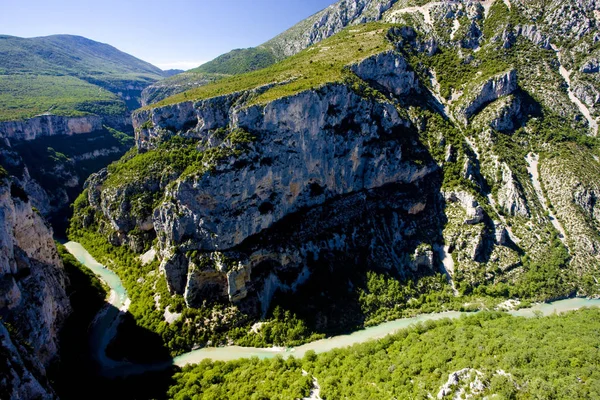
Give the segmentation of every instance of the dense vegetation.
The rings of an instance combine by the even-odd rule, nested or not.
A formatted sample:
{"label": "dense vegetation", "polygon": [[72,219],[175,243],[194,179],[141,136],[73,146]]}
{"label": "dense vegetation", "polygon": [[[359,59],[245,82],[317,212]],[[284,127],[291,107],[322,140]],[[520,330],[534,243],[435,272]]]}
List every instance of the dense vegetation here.
{"label": "dense vegetation", "polygon": [[37,115],[47,113],[64,116],[82,116],[90,114],[97,114],[116,115],[123,114],[126,110],[121,100],[114,94],[75,77],[67,76],[21,75],[0,75],[0,121],[23,119],[31,118]]}
{"label": "dense vegetation", "polygon": [[[78,241],[99,261],[108,266],[119,275],[132,301],[129,311],[133,320],[128,322],[119,332],[121,343],[116,343],[115,352],[134,360],[146,357],[143,353],[149,341],[156,348],[157,343],[151,335],[145,335],[148,341],[140,341],[138,333],[144,330],[157,334],[172,355],[176,355],[190,350],[194,345],[210,343],[214,345],[223,344],[233,341],[241,345],[263,347],[274,345],[296,345],[323,337],[314,333],[306,327],[305,323],[289,313],[276,310],[258,335],[251,332],[252,319],[242,313],[235,307],[219,304],[214,304],[198,309],[184,307],[183,296],[170,296],[163,274],[157,273],[158,263],[142,264],[138,256],[123,246],[119,247],[111,245],[100,233],[75,228],[73,224],[68,235]],[[85,191],[74,204],[76,223],[78,216],[86,215],[87,200]],[[181,317],[171,324],[165,322],[164,313],[166,308],[175,313],[181,313]],[[159,296],[158,303],[154,296]]]}
{"label": "dense vegetation", "polygon": [[[479,398],[495,394],[498,399],[587,399],[600,397],[599,345],[600,311],[595,308],[570,313],[530,319],[512,317],[499,313],[482,313],[454,320],[429,321],[398,332],[383,339],[321,354],[307,353],[302,359],[240,360],[228,363],[204,361],[198,365],[185,367],[182,372],[175,375],[176,384],[169,389],[168,396],[177,400],[198,399],[285,399],[306,397],[312,385],[312,377],[318,378],[322,399],[399,399],[436,397],[441,388],[448,380],[449,374],[465,369],[473,369],[443,398],[453,398],[461,389]],[[309,373],[304,377],[302,370]]]}
{"label": "dense vegetation", "polygon": [[199,67],[188,72],[198,72],[203,73],[235,75],[258,70],[274,64],[277,60],[273,52],[266,48],[256,47],[258,48],[237,49],[220,56],[213,60],[204,64]]}

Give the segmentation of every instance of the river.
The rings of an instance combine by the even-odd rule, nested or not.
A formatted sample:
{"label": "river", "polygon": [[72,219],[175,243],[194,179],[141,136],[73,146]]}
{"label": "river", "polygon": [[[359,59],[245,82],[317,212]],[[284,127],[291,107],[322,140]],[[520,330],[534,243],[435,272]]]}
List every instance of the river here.
{"label": "river", "polygon": [[[205,348],[189,352],[174,358],[171,363],[145,365],[114,361],[106,356],[106,348],[116,333],[120,314],[126,310],[129,302],[126,291],[117,275],[96,261],[83,246],[75,242],[69,242],[64,245],[79,261],[91,270],[111,287],[110,307],[100,312],[92,328],[91,337],[94,358],[103,368],[104,374],[108,376],[119,376],[163,369],[171,365],[182,367],[189,364],[196,364],[206,359],[225,361],[251,357],[270,358],[280,355],[284,357],[290,356],[301,357],[310,350],[320,353],[384,337],[418,322],[448,318],[456,318],[470,313],[454,311],[420,315],[416,317],[395,320],[357,331],[348,335],[340,335],[316,341],[294,348],[254,348],[235,346],[228,346],[213,348]],[[528,317],[541,314],[548,315],[588,307],[600,307],[600,299],[573,298],[549,303],[538,304],[533,307],[509,312],[510,315]]]}

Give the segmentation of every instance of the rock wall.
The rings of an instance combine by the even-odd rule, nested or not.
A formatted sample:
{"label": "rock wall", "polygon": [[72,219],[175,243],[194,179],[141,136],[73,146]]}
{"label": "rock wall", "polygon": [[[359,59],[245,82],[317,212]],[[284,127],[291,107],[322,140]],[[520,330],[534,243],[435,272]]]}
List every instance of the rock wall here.
{"label": "rock wall", "polygon": [[464,99],[462,99],[462,105],[458,107],[456,112],[457,116],[463,123],[467,123],[469,119],[479,111],[487,104],[493,102],[501,97],[509,95],[515,92],[518,88],[517,79],[517,71],[513,69],[504,73],[495,76],[490,78],[475,88],[471,90],[470,97],[469,95]]}
{"label": "rock wall", "polygon": [[114,117],[101,116],[93,115],[81,117],[66,117],[51,115],[43,115],[25,120],[0,122],[0,138],[6,138],[12,140],[33,140],[37,138],[46,136],[65,135],[69,136],[88,133],[102,129],[104,124],[116,127],[127,125],[128,119],[126,116]]}
{"label": "rock wall", "polygon": [[[310,90],[263,105],[244,105],[251,93],[239,93],[195,102],[188,102],[137,113],[133,117],[139,149],[150,150],[159,142],[175,134],[196,139],[206,148],[224,145],[215,133],[219,130],[248,132],[255,138],[244,153],[220,162],[213,171],[170,178],[175,183],[145,181],[114,188],[104,188],[105,172],[94,176],[88,184],[90,204],[103,213],[119,238],[126,237],[129,231],[148,224],[131,217],[126,200],[119,207],[110,206],[139,190],[164,191],[164,200],[155,210],[149,228],[156,233],[164,273],[172,292],[185,295],[189,305],[198,306],[208,298],[223,298],[243,303],[251,310],[264,313],[275,291],[293,290],[307,279],[318,265],[338,265],[343,252],[354,253],[347,263],[374,263],[402,274],[421,268],[434,268],[433,251],[415,251],[422,240],[414,228],[417,220],[424,228],[435,224],[440,199],[436,197],[437,167],[416,139],[416,128],[394,103],[363,97],[343,84],[330,84],[316,90]],[[388,89],[391,95],[400,98],[421,90],[417,79],[400,54],[389,52],[367,59],[352,67],[356,74],[375,86]],[[425,177],[436,177],[425,184]]]}
{"label": "rock wall", "polygon": [[70,310],[70,303],[65,291],[65,275],[52,236],[52,231],[38,214],[32,208],[23,189],[6,179],[0,182],[0,316],[2,320],[0,324],[0,340],[2,344],[2,350],[7,356],[8,373],[0,378],[0,388],[11,398],[53,398],[54,394],[45,379],[45,369],[58,353],[58,333]]}
{"label": "rock wall", "polygon": [[278,36],[263,45],[272,49],[277,56],[281,58],[293,55],[310,46],[336,34],[349,25],[354,24],[380,20],[384,12],[388,10],[398,0],[348,0],[337,2]]}

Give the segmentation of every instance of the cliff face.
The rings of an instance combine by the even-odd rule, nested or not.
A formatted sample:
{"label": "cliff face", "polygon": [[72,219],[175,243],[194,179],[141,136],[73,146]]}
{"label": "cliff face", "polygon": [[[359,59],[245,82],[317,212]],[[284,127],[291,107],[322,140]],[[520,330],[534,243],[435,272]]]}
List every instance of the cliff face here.
{"label": "cliff face", "polygon": [[95,131],[102,130],[104,124],[118,128],[122,128],[128,125],[128,116],[113,117],[92,115],[83,117],[66,117],[50,115],[45,115],[21,121],[12,121],[0,122],[0,138],[12,140],[22,140],[29,141],[44,137],[63,135],[68,136],[91,133]]}
{"label": "cliff face", "polygon": [[41,217],[32,208],[23,189],[5,178],[0,184],[0,299],[0,336],[8,373],[0,378],[0,386],[8,398],[53,398],[54,395],[45,377],[45,369],[58,353],[58,334],[62,324],[70,311],[70,304],[65,291],[65,275],[52,236],[52,231]]}
{"label": "cliff face", "polygon": [[272,49],[278,58],[291,56],[312,45],[334,35],[349,25],[381,20],[382,15],[398,0],[350,0],[337,2],[265,43],[263,46]]}
{"label": "cliff face", "polygon": [[[423,239],[413,228],[418,223],[425,228],[436,224],[435,184],[437,167],[427,155],[426,149],[416,142],[416,128],[405,113],[400,113],[394,103],[361,96],[344,84],[331,84],[261,105],[244,105],[253,95],[239,93],[195,103],[188,102],[135,114],[134,122],[138,128],[136,138],[139,148],[150,151],[175,131],[209,149],[227,149],[234,145],[234,135],[247,134],[242,150],[216,163],[209,173],[199,171],[181,175],[165,176],[160,181],[144,179],[133,184],[112,188],[104,183],[108,175],[104,173],[93,176],[88,185],[90,203],[102,211],[119,237],[125,238],[131,229],[154,231],[158,238],[163,270],[172,293],[185,294],[188,304],[198,306],[213,292],[234,302],[244,301],[252,309],[266,311],[276,290],[291,290],[308,278],[312,270],[334,253],[349,252],[349,263],[370,262],[400,271],[413,265],[403,252],[412,253]],[[388,52],[369,58],[353,67],[358,75],[403,97],[418,93],[421,89],[414,73],[407,71],[407,63],[398,53]],[[140,186],[168,197],[154,211],[150,225],[145,216],[137,218],[130,213],[130,199]],[[280,235],[288,236],[282,243],[272,240]],[[367,236],[376,232],[375,238],[366,240]],[[118,198],[122,206],[113,207]],[[286,230],[288,223],[296,228]]]}
{"label": "cliff face", "polygon": [[133,137],[109,127],[128,130],[127,125],[131,123],[130,118],[125,116],[116,117],[95,115],[74,118],[46,115],[22,121],[10,121],[0,123],[0,164],[8,170],[18,184],[25,189],[33,206],[45,216],[53,219],[52,223],[64,224],[63,220],[66,208],[74,200],[90,173],[96,171],[123,155],[133,143]]}
{"label": "cliff face", "polygon": [[[347,271],[373,272],[410,285],[438,274],[448,281],[435,287],[466,301],[481,296],[545,299],[576,294],[595,295],[600,292],[596,270],[600,266],[597,199],[598,144],[590,117],[578,100],[578,79],[596,88],[595,30],[583,30],[561,43],[550,21],[542,22],[532,3],[493,1],[430,2],[418,7],[412,1],[387,2],[350,2],[344,15],[358,15],[353,7],[382,4],[380,19],[394,24],[357,25],[310,48],[261,75],[261,71],[220,82],[187,94],[198,99],[170,104],[134,113],[137,152],[90,178],[76,218],[77,229],[94,229],[115,245],[128,246],[138,254],[154,246],[170,293],[195,308],[210,307],[211,301],[225,302],[256,315],[264,315],[278,294],[311,292],[330,300],[327,287],[366,298],[379,295]],[[590,20],[589,7],[580,12],[569,10],[573,17]],[[409,307],[414,300],[405,297],[389,306]],[[352,61],[334,64],[349,54]]]}

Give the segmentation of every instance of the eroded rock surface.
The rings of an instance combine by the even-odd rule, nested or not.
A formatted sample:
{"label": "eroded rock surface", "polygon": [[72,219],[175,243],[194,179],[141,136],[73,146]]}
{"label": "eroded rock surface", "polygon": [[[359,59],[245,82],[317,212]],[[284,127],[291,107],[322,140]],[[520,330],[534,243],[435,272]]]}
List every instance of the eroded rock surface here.
{"label": "eroded rock surface", "polygon": [[[53,398],[54,394],[45,377],[45,369],[58,353],[58,335],[64,321],[70,310],[70,304],[65,291],[65,274],[54,243],[51,230],[40,215],[33,210],[24,190],[7,179],[0,181],[0,315],[2,319],[0,326],[0,338],[3,347],[8,353],[7,359],[9,374],[0,378],[0,385],[10,393],[10,398]],[[5,328],[7,324],[11,326],[10,334]]]}

